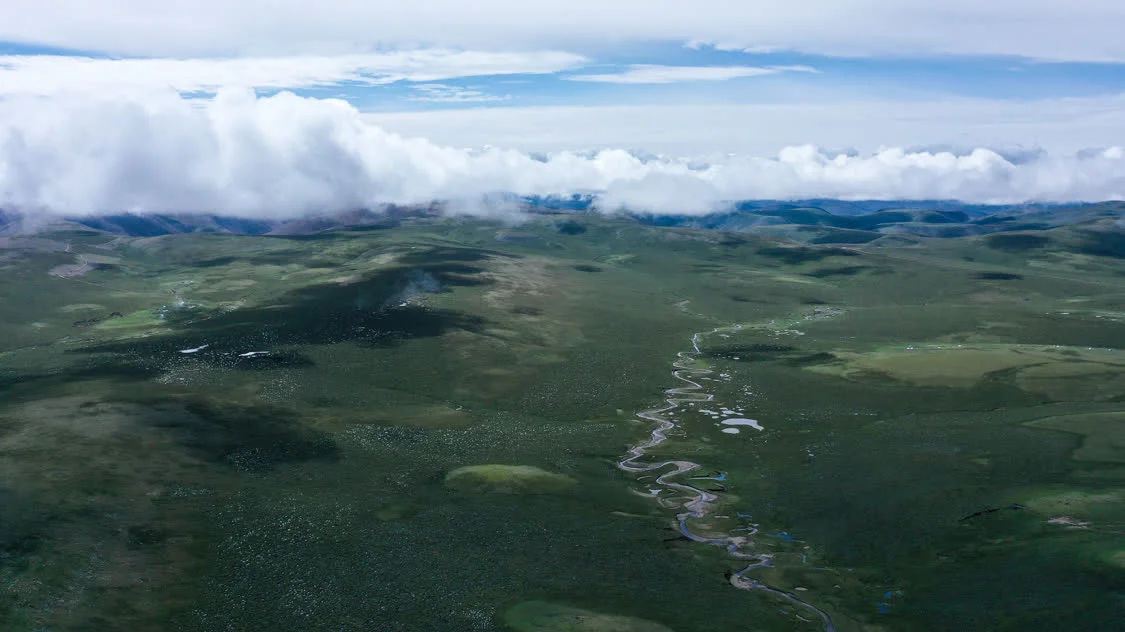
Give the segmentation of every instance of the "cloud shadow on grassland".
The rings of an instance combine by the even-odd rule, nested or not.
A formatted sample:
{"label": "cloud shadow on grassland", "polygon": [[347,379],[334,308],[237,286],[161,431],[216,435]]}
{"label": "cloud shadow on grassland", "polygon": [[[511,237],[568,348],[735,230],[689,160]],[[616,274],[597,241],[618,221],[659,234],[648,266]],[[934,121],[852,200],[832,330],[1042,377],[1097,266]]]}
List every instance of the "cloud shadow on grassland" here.
{"label": "cloud shadow on grassland", "polygon": [[[111,352],[134,354],[145,357],[174,353],[181,349],[208,344],[209,349],[356,342],[377,346],[391,345],[405,339],[437,336],[452,330],[478,331],[486,324],[483,318],[454,310],[429,308],[412,302],[404,304],[403,298],[423,293],[447,292],[451,287],[484,285],[492,282],[480,276],[484,268],[463,263],[472,253],[463,252],[447,253],[438,250],[427,253],[411,253],[408,266],[375,271],[350,284],[330,283],[304,287],[279,295],[273,303],[169,324],[171,332],[143,339],[96,344],[75,351],[88,353]],[[425,279],[424,287],[416,288],[419,278]],[[443,254],[453,254],[451,262]]]}

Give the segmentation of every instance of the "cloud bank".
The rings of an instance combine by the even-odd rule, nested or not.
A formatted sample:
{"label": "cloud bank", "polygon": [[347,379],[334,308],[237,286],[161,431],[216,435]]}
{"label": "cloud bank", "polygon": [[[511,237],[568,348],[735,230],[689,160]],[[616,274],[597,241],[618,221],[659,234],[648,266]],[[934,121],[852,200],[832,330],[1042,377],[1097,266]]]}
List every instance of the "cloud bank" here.
{"label": "cloud bank", "polygon": [[173,92],[110,98],[25,98],[0,101],[0,208],[35,215],[81,215],[129,212],[211,213],[249,217],[291,217],[377,206],[386,203],[425,203],[436,199],[471,200],[499,192],[532,195],[596,192],[603,210],[626,208],[663,213],[706,213],[736,199],[795,199],[820,197],[850,199],[954,199],[978,203],[1059,202],[1125,199],[1125,151],[1118,147],[1063,156],[1042,153],[1011,160],[985,148],[961,153],[916,151],[888,148],[866,155],[832,155],[811,146],[790,147],[771,157],[729,156],[704,162],[685,158],[641,157],[616,148],[589,154],[561,151],[542,158],[506,148],[459,149],[393,134],[365,121],[357,110],[341,100],[302,98],[286,92],[263,99],[244,89],[229,89],[208,100],[186,100]]}
{"label": "cloud bank", "polygon": [[775,155],[788,146],[809,144],[871,154],[885,147],[927,148],[942,147],[964,154],[978,147],[999,148],[1004,155],[1031,147],[1059,155],[1072,154],[1090,148],[1125,144],[1125,93],[1085,98],[1061,98],[1030,100],[963,98],[914,99],[810,100],[765,103],[514,106],[499,108],[462,108],[438,111],[365,113],[366,120],[404,136],[422,136],[439,144],[469,147],[492,145],[532,152],[555,152],[578,148],[587,149],[631,148],[677,156],[711,156],[715,154]]}

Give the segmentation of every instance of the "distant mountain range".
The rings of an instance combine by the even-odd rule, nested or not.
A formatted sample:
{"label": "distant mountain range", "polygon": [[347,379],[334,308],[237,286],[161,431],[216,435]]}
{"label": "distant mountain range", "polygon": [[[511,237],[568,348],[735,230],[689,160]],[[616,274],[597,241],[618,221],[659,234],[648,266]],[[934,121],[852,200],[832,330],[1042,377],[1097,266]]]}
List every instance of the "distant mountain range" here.
{"label": "distant mountain range", "polygon": [[[625,213],[641,223],[654,226],[681,227],[770,234],[809,243],[828,244],[865,244],[888,235],[903,234],[931,237],[956,237],[1015,231],[1042,230],[1108,218],[1125,217],[1125,202],[1067,205],[980,206],[947,201],[867,201],[809,200],[805,201],[744,201],[734,204],[731,211],[702,215],[659,215],[642,212]],[[205,214],[121,214],[53,220],[46,226],[29,224],[18,214],[0,210],[0,236],[41,228],[102,231],[114,234],[147,237],[181,233],[212,232],[260,235],[304,235],[339,229],[377,229],[394,227],[404,222],[424,221],[439,216],[443,209],[441,202],[427,205],[397,206],[284,220],[230,217]],[[592,213],[594,195],[519,197],[509,196],[504,201],[519,204],[525,211],[539,215]]]}
{"label": "distant mountain range", "polygon": [[791,203],[770,204],[759,202],[740,203],[736,210],[702,216],[637,214],[638,220],[650,225],[684,227],[768,234],[816,244],[863,244],[894,233],[928,237],[949,238],[1017,231],[1035,231],[1125,216],[1125,202],[1056,206],[986,207],[945,203],[930,207],[923,203],[833,202],[826,204],[822,201],[822,206],[804,206]]}

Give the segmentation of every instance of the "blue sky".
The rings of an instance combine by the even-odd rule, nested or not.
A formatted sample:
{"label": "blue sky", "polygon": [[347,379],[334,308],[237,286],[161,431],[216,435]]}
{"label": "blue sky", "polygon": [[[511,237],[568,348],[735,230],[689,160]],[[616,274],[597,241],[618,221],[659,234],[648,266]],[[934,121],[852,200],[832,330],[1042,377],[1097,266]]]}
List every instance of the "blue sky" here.
{"label": "blue sky", "polygon": [[[845,57],[787,51],[766,52],[717,49],[713,46],[676,42],[639,42],[582,55],[585,59],[575,67],[553,72],[491,74],[442,78],[438,81],[401,80],[382,85],[361,85],[348,81],[310,88],[297,84],[278,87],[257,87],[265,95],[285,88],[307,96],[343,98],[367,111],[405,111],[479,107],[637,105],[641,104],[813,102],[862,97],[910,101],[954,97],[1018,100],[1105,96],[1125,93],[1125,63],[1038,60],[1012,55],[900,55]],[[639,65],[681,68],[806,68],[810,71],[789,71],[719,80],[687,80],[664,83],[622,83],[573,80],[584,76],[622,74]],[[5,65],[4,58],[33,56],[49,59],[158,60],[162,57],[115,54],[111,51],[67,49],[44,44],[0,41],[0,69]],[[212,94],[207,90],[192,94]]]}
{"label": "blue sky", "polygon": [[[1076,150],[1125,143],[1125,48],[1120,61],[1104,61],[1115,53],[1095,52],[1072,59],[1053,59],[1037,48],[1013,46],[1007,54],[928,52],[905,48],[896,51],[833,53],[669,39],[580,40],[552,49],[511,47],[499,42],[487,49],[376,43],[342,51],[299,48],[168,56],[109,48],[79,48],[85,37],[53,41],[0,43],[0,98],[73,92],[99,95],[173,88],[191,99],[208,99],[223,87],[246,87],[265,97],[286,90],[308,98],[342,98],[387,129],[456,146],[506,146],[529,151],[584,150],[613,147],[696,155],[712,153],[772,153],[791,145],[810,143],[833,149],[872,151],[883,146]],[[710,125],[694,113],[704,108],[727,108],[720,124]],[[621,108],[636,108],[626,125],[611,122],[621,118]]]}
{"label": "blue sky", "polygon": [[[0,205],[81,209],[209,206],[256,213],[279,207],[299,214],[319,204],[347,206],[502,190],[537,194],[599,189],[608,197],[656,207],[705,209],[723,196],[952,198],[979,201],[1115,199],[1125,194],[1125,4],[1118,0],[701,0],[475,0],[417,0],[277,0],[233,3],[225,0],[5,0],[0,9]],[[342,174],[353,179],[346,188],[331,188]]]}

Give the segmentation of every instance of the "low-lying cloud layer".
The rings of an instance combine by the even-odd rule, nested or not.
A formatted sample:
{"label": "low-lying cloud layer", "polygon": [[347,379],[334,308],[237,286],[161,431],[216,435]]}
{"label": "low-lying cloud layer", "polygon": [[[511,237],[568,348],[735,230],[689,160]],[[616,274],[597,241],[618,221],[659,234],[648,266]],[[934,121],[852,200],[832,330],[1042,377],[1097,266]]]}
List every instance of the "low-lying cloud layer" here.
{"label": "low-lying cloud layer", "polygon": [[1118,147],[1084,152],[1072,156],[1032,155],[1013,161],[985,148],[966,153],[914,152],[891,148],[868,155],[829,155],[812,146],[791,147],[770,158],[732,156],[703,163],[687,159],[639,157],[623,150],[604,150],[594,154],[563,152],[541,158],[506,149],[466,150],[395,135],[364,121],[359,112],[343,101],[303,98],[287,93],[260,99],[248,90],[225,90],[209,101],[187,100],[174,93],[108,99],[52,97],[0,101],[0,208],[36,215],[85,215],[123,212],[200,213],[279,218],[371,207],[386,203],[423,203],[438,199],[470,201],[498,192],[530,195],[598,192],[600,209],[626,208],[663,213],[704,213],[730,200],[815,198],[870,199],[952,199],[981,203],[1094,201],[1125,198],[1125,151]]}

